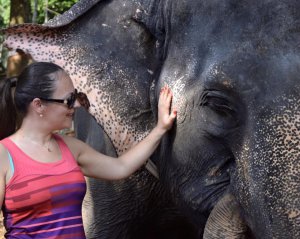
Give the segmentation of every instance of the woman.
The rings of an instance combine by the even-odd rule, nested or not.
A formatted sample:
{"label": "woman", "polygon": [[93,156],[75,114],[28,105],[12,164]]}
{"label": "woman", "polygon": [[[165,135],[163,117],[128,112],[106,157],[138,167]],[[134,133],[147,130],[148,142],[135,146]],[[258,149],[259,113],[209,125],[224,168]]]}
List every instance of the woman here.
{"label": "woman", "polygon": [[165,132],[170,129],[176,116],[175,110],[170,114],[169,110],[172,96],[170,90],[165,86],[161,91],[158,107],[159,117],[157,125],[145,139],[123,155],[116,159],[104,155],[94,150],[89,146],[73,137],[61,136],[52,133],[53,131],[71,127],[74,108],[79,107],[78,94],[74,87],[70,78],[63,69],[52,63],[39,62],[32,64],[26,68],[18,78],[14,96],[14,101],[17,111],[22,117],[21,125],[16,132],[16,114],[11,93],[12,81],[8,80],[0,87],[2,101],[0,107],[0,126],[6,127],[1,129],[0,154],[0,204],[3,205],[4,223],[7,231],[6,238],[70,238],[74,239],[85,238],[82,222],[81,207],[86,188],[84,176],[113,180],[120,179],[127,177],[144,164],[158,145]]}

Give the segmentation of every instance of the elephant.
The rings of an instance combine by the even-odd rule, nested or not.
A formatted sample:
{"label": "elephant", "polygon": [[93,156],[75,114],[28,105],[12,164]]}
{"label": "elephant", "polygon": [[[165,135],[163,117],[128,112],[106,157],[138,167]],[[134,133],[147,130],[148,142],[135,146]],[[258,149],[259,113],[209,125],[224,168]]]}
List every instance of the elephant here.
{"label": "elephant", "polygon": [[[79,90],[86,93],[91,101],[90,116],[85,112],[77,117],[77,136],[103,152],[114,155],[120,155],[147,135],[155,123],[157,116],[157,100],[160,88],[166,84],[173,90],[172,108],[177,108],[177,120],[173,128],[163,139],[160,146],[149,161],[147,168],[157,169],[158,179],[143,168],[126,180],[111,183],[92,179],[86,202],[87,238],[300,238],[300,207],[299,122],[298,103],[300,99],[300,15],[299,10],[300,2],[295,0],[251,0],[184,0],[180,1],[162,0],[81,0],[73,8],[44,25],[27,24],[4,29],[6,36],[5,44],[10,50],[21,49],[38,61],[50,61],[58,64],[67,70]],[[84,131],[85,123],[89,127]],[[100,139],[105,145],[99,145]]]}

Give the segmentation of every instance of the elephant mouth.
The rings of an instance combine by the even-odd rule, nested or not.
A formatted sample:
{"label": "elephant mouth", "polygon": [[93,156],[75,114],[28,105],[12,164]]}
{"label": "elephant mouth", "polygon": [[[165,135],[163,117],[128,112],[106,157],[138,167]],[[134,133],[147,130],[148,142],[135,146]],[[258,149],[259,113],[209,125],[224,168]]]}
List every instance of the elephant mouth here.
{"label": "elephant mouth", "polygon": [[210,168],[210,169],[207,174],[208,177],[217,177],[221,176],[224,172],[230,173],[229,171],[233,170],[236,161],[234,157],[235,156],[229,156],[225,158],[217,161],[219,161],[219,163],[218,164]]}
{"label": "elephant mouth", "polygon": [[148,159],[146,164],[145,167],[148,171],[153,176],[157,179],[159,179],[159,174],[158,169],[154,162],[150,159]]}
{"label": "elephant mouth", "polygon": [[[177,186],[174,186],[174,193],[178,198],[178,193],[181,195],[183,203],[188,205],[193,210],[192,214],[201,215],[199,214],[210,212],[218,202],[230,189],[231,180],[231,176],[234,172],[235,164],[235,158],[231,155],[227,157],[222,157],[218,159],[219,162],[215,164],[208,169],[206,173],[201,172],[197,169],[190,173],[191,177],[184,182],[181,181],[177,183]],[[175,188],[181,190],[176,192]],[[217,160],[215,156],[212,160]]]}
{"label": "elephant mouth", "polygon": [[[220,149],[210,152],[210,155],[205,157],[205,156],[201,155],[202,158],[206,158],[202,161],[203,166],[199,167],[201,169],[206,169],[205,176],[207,180],[207,181],[212,180],[213,185],[215,181],[219,181],[220,178],[224,178],[224,177],[229,179],[233,172],[234,172],[236,165],[236,159],[233,153],[230,148],[227,147],[222,144],[219,144],[219,146],[216,146]],[[211,151],[215,149],[207,149]],[[201,157],[197,160],[201,161]],[[199,172],[200,175],[204,172]]]}

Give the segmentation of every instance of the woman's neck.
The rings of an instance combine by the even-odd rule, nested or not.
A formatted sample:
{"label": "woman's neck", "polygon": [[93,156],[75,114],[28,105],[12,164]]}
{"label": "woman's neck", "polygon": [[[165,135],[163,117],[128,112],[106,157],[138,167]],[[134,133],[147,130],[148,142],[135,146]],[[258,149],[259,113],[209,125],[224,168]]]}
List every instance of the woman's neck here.
{"label": "woman's neck", "polygon": [[25,137],[41,144],[44,144],[50,140],[51,140],[52,134],[52,130],[48,129],[43,122],[39,120],[31,119],[25,117],[22,122],[21,126],[16,132],[14,135],[17,139],[21,139]]}

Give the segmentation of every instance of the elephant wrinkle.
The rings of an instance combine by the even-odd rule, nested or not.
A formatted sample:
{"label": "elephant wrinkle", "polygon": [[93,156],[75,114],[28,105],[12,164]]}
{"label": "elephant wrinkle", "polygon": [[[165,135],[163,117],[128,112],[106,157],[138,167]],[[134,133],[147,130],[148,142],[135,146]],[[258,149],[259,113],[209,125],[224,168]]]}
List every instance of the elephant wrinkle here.
{"label": "elephant wrinkle", "polygon": [[220,167],[213,167],[210,171],[208,175],[210,177],[216,176],[220,175],[219,168]]}

